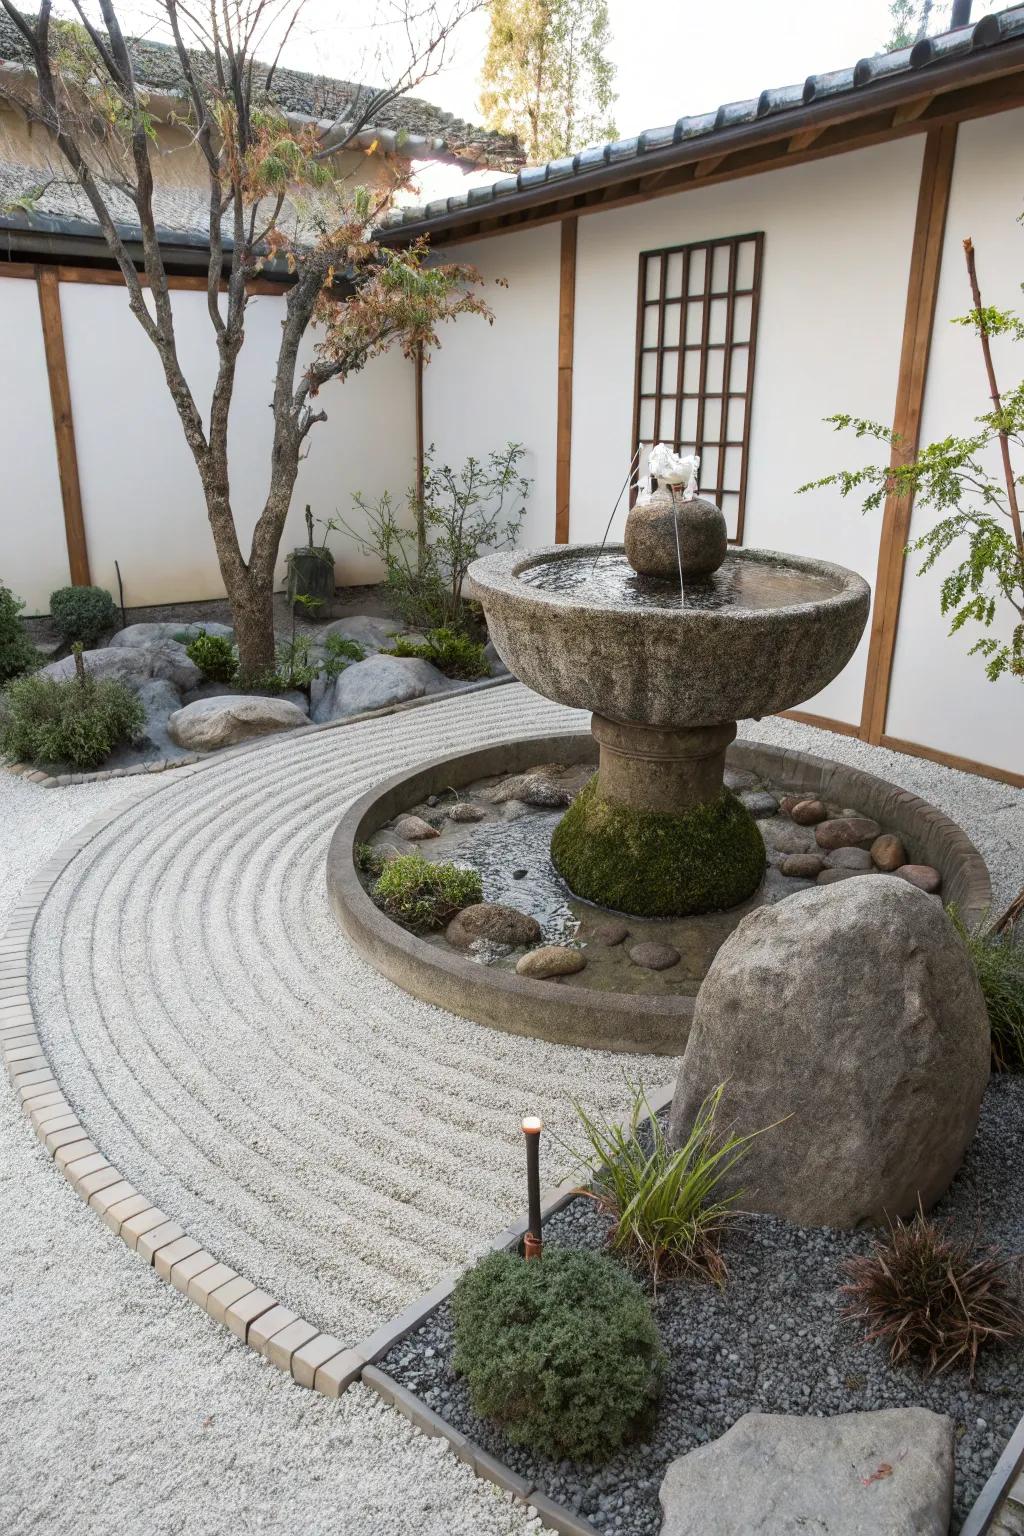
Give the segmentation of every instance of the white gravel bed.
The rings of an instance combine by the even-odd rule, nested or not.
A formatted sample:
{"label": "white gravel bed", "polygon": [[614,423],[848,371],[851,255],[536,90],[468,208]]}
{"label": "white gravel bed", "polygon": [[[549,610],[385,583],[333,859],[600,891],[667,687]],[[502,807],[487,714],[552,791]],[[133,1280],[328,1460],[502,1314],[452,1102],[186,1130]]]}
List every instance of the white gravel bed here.
{"label": "white gravel bed", "polygon": [[[0,1081],[0,1467],[0,1529],[5,1535],[120,1536],[132,1531],[151,1536],[217,1536],[258,1530],[272,1536],[381,1536],[523,1536],[542,1527],[446,1452],[442,1442],[427,1440],[361,1386],[336,1403],[297,1387],[161,1281],[99,1222],[58,1174]],[[26,878],[76,828],[119,800],[130,801],[164,787],[132,780],[55,792],[0,773],[0,927]]]}

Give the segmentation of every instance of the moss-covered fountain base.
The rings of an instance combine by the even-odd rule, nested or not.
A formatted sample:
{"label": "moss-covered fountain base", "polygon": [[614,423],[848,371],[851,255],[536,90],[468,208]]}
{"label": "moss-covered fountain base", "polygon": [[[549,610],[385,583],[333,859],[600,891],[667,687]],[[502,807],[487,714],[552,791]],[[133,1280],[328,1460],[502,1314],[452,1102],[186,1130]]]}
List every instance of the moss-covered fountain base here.
{"label": "moss-covered fountain base", "polygon": [[676,815],[640,809],[606,798],[601,792],[600,775],[595,775],[564,815],[551,838],[552,862],[574,894],[586,901],[627,914],[652,918],[668,918],[730,909],[749,898],[762,882],[766,861],[765,846],[754,819],[740,801],[729,789]]}

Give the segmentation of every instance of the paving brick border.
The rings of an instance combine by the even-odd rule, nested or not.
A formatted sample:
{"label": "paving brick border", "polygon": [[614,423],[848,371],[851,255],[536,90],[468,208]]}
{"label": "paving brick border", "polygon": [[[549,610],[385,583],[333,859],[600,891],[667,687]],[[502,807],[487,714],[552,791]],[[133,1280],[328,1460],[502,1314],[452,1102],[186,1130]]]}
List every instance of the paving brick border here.
{"label": "paving brick border", "polygon": [[218,749],[210,753],[190,753],[174,758],[161,758],[120,768],[84,773],[48,774],[42,770],[0,756],[0,770],[15,776],[20,776],[42,788],[62,788],[75,785],[96,783],[131,777],[141,777],[223,761],[227,758],[289,737],[304,736],[312,732],[336,729],[368,719],[379,718],[450,698],[460,698],[467,694],[518,681],[510,672],[400,703],[322,723],[310,722],[293,730],[250,739],[229,748]]}

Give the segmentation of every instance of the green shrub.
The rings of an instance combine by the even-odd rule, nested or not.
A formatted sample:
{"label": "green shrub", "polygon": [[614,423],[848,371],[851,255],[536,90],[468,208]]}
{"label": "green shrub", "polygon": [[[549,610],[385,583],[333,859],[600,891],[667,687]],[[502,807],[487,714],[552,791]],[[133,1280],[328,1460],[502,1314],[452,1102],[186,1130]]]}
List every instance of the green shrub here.
{"label": "green shrub", "polygon": [[110,594],[100,587],[73,586],[60,589],[51,594],[50,611],[54,624],[63,640],[68,643],[80,642],[87,648],[94,647],[103,635],[117,627],[121,615]]}
{"label": "green shrub", "polygon": [[77,772],[98,768],[118,745],[140,738],[145,724],[145,710],[135,694],[122,682],[110,679],[97,680],[87,675],[58,681],[38,675],[25,676],[9,684],[5,692],[3,716],[0,722],[0,749],[11,759],[41,763],[67,764]]}
{"label": "green shrub", "polygon": [[[282,689],[307,689],[319,671],[311,656],[312,640],[308,634],[293,634],[292,639],[277,646],[275,674],[280,677]],[[273,682],[262,686],[274,687]]]}
{"label": "green shrub", "polygon": [[207,679],[218,682],[234,683],[238,673],[237,655],[232,641],[222,636],[211,635],[202,629],[186,644],[186,653]]}
{"label": "green shrub", "polygon": [[322,667],[323,674],[331,681],[335,680],[348,665],[365,659],[365,648],[356,641],[336,633],[328,635],[324,643],[325,657]]}
{"label": "green shrub", "polygon": [[375,878],[379,876],[383,869],[386,862],[383,851],[379,848],[367,843],[356,844],[354,851],[354,859],[356,866],[360,873]]}
{"label": "green shrub", "polygon": [[483,900],[481,880],[478,872],[447,862],[431,862],[418,852],[387,860],[372,890],[374,900],[383,911],[411,928],[433,930],[445,926],[458,911]]}
{"label": "green shrub", "polygon": [[465,633],[446,627],[429,630],[424,642],[414,643],[400,636],[395,637],[393,648],[383,653],[403,657],[413,657],[428,661],[449,677],[468,680],[490,676],[490,666],[483,646]]}
{"label": "green shrub", "polygon": [[465,1377],[475,1410],[498,1424],[512,1443],[525,1445],[554,1459],[603,1460],[649,1427],[661,1383],[663,1360],[658,1333],[647,1301],[638,1285],[613,1260],[593,1252],[545,1248],[542,1259],[526,1261],[507,1251],[492,1252],[459,1280],[452,1297],[455,1326],[454,1370]]}
{"label": "green shrub", "polygon": [[25,605],[5,586],[0,585],[0,685],[5,683],[31,669],[38,659],[38,654],[31,642],[19,616]]}
{"label": "green shrub", "polygon": [[[594,1174],[594,1190],[601,1207],[615,1220],[610,1245],[622,1257],[643,1267],[656,1286],[662,1278],[699,1275],[723,1284],[726,1272],[719,1242],[742,1191],[722,1192],[723,1181],[745,1154],[752,1137],[717,1132],[715,1122],[723,1090],[721,1085],[706,1098],[685,1143],[674,1151],[669,1147],[662,1123],[651,1111],[642,1088],[635,1090],[629,1127],[598,1122],[573,1101],[585,1134],[586,1148],[581,1152],[563,1142],[588,1179]],[[642,1112],[649,1116],[646,1140],[638,1133]]]}
{"label": "green shrub", "polygon": [[976,970],[985,1000],[990,1024],[993,1068],[998,1071],[1024,1071],[1024,950],[1009,931],[998,933],[983,924],[969,931],[953,906],[947,911],[964,943]]}

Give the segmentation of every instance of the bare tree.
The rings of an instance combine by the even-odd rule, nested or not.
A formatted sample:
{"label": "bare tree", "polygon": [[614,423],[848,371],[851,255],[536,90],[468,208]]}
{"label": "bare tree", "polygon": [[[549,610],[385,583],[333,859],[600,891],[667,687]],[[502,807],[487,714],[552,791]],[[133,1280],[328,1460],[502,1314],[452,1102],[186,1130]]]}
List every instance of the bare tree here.
{"label": "bare tree", "polygon": [[[48,0],[31,16],[9,0],[0,3],[26,43],[33,70],[5,76],[0,92],[49,133],[75,182],[82,188],[124,281],[130,310],[156,350],[202,485],[218,559],[233,615],[242,677],[251,681],[274,668],[273,581],[283,529],[310,430],[327,417],[315,398],[329,379],[345,378],[395,343],[410,355],[437,342],[438,325],[463,313],[490,314],[475,290],[478,275],[467,266],[428,264],[423,243],[398,253],[379,247],[371,234],[403,176],[395,162],[386,186],[353,187],[333,169],[337,156],[396,99],[443,66],[455,26],[483,0],[452,0],[445,11],[433,0],[389,0],[389,22],[407,54],[387,86],[362,90],[335,123],[295,125],[273,102],[274,74],[303,9],[304,0],[154,0],[154,13],[173,39],[185,96],[174,121],[185,124],[202,156],[209,183],[207,305],[218,362],[209,415],[204,418],[181,365],[167,273],[154,210],[154,166],[159,127],[145,90],[138,84],[116,0],[98,0],[98,8],[73,0],[77,20],[57,19]],[[287,263],[290,276],[274,380],[268,490],[246,554],[240,544],[232,504],[227,428],[243,340],[249,287],[270,261]],[[125,197],[138,220],[143,254],[141,274],[126,249],[115,212]],[[313,362],[300,369],[299,347],[312,324],[317,338]]]}

